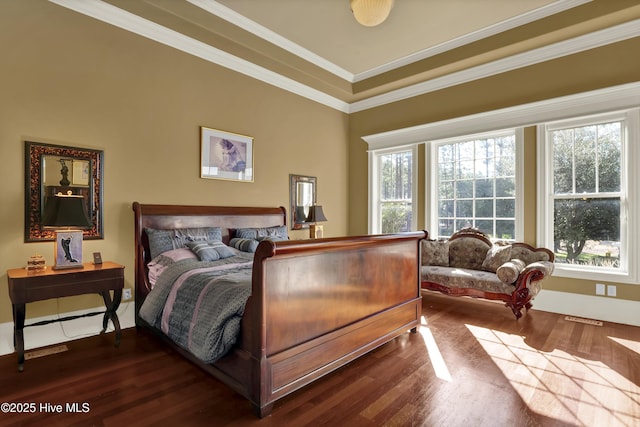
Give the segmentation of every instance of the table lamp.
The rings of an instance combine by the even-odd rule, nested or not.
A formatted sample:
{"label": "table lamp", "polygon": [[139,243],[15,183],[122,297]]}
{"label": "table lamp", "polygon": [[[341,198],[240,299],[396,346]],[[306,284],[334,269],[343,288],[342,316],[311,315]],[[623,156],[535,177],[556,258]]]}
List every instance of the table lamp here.
{"label": "table lamp", "polygon": [[309,227],[310,231],[310,237],[311,239],[323,237],[323,226],[316,223],[319,222],[328,221],[323,212],[322,206],[317,205],[313,205],[309,207],[309,212],[306,218],[305,222],[310,223]]}
{"label": "table lamp", "polygon": [[66,195],[59,193],[53,196],[48,197],[42,221],[42,226],[48,228],[55,228],[55,236],[54,255],[55,263],[53,269],[82,268],[82,245],[83,237],[82,228],[90,228],[92,224],[85,212],[83,201],[83,196],[71,194],[69,190]]}

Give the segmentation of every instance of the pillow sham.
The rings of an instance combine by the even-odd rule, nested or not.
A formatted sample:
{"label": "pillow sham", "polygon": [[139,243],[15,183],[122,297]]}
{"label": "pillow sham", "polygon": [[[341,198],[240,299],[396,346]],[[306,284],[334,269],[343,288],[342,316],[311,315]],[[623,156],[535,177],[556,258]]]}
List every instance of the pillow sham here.
{"label": "pillow sham", "polygon": [[184,247],[186,242],[193,241],[222,241],[222,233],[220,227],[206,227],[202,228],[193,228],[171,229],[164,230],[160,229],[144,228],[149,240],[150,256],[152,260],[164,252],[179,248]]}
{"label": "pillow sham", "polygon": [[488,251],[484,260],[482,264],[482,270],[489,271],[495,273],[497,269],[511,258],[511,245],[506,245],[502,246],[494,245]]}
{"label": "pillow sham", "polygon": [[277,237],[283,240],[288,239],[287,228],[284,224],[281,226],[277,226],[258,228],[244,228],[236,229],[235,232],[234,237],[238,238],[247,239],[251,239],[258,240],[258,238],[271,237]]}
{"label": "pillow sham", "polygon": [[244,252],[255,253],[256,250],[259,243],[257,240],[253,239],[236,238],[232,238],[229,243],[232,247]]}
{"label": "pillow sham", "polygon": [[229,258],[235,255],[233,250],[220,241],[212,241],[208,242],[202,241],[198,241],[194,242],[187,242],[186,246],[194,252],[200,261],[215,261],[219,259]]}

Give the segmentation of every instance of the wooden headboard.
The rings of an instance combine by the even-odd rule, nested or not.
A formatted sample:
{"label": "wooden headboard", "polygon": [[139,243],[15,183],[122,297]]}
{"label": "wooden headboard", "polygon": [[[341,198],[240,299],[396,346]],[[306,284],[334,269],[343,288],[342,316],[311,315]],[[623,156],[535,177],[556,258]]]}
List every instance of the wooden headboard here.
{"label": "wooden headboard", "polygon": [[135,271],[136,293],[136,305],[141,304],[149,289],[147,264],[151,261],[148,240],[144,228],[165,229],[209,227],[221,227],[223,242],[228,243],[232,229],[256,227],[266,227],[286,225],[286,211],[284,207],[236,207],[214,206],[166,205],[143,204],[135,201],[132,206],[135,218]]}

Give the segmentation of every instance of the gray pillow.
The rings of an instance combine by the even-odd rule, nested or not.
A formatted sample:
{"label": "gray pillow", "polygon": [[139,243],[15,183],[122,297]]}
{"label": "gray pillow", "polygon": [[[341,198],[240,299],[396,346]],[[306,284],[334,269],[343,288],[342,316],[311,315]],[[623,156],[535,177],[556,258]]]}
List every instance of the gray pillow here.
{"label": "gray pillow", "polygon": [[187,242],[186,246],[190,248],[198,257],[202,261],[214,261],[231,257],[235,255],[233,250],[220,241],[213,241],[209,242],[203,241],[198,241],[194,242]]}
{"label": "gray pillow", "polygon": [[236,230],[234,237],[238,238],[247,239],[251,239],[258,240],[259,238],[270,237],[276,237],[284,240],[288,239],[287,227],[283,225],[284,226],[278,226],[258,228],[241,228]]}
{"label": "gray pillow", "polygon": [[511,259],[511,245],[500,246],[498,245],[493,245],[488,251],[484,260],[482,264],[482,270],[489,271],[495,273],[500,266]]}
{"label": "gray pillow", "polygon": [[202,228],[193,228],[171,229],[164,230],[160,229],[144,228],[149,240],[150,256],[153,259],[162,253],[167,251],[184,247],[186,242],[201,241],[222,241],[221,229],[218,227],[206,227]]}
{"label": "gray pillow", "polygon": [[232,238],[229,243],[233,247],[239,250],[244,252],[255,253],[256,250],[259,243],[257,240],[253,239],[236,238]]}

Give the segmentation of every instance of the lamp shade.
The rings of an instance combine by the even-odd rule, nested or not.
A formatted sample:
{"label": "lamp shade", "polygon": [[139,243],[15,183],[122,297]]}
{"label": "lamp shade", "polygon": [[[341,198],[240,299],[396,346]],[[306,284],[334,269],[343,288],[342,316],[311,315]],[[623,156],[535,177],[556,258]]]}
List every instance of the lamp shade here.
{"label": "lamp shade", "polygon": [[72,195],[63,195],[59,192],[57,195],[48,197],[42,221],[42,225],[48,227],[74,227],[87,228],[93,225],[85,213],[82,196]]}
{"label": "lamp shade", "polygon": [[323,212],[322,206],[317,205],[313,205],[309,207],[309,212],[306,219],[306,222],[318,222],[327,221],[327,218],[325,216]]}
{"label": "lamp shade", "polygon": [[364,26],[371,27],[379,25],[386,20],[394,4],[394,0],[350,0],[350,6],[355,18],[357,22]]}

